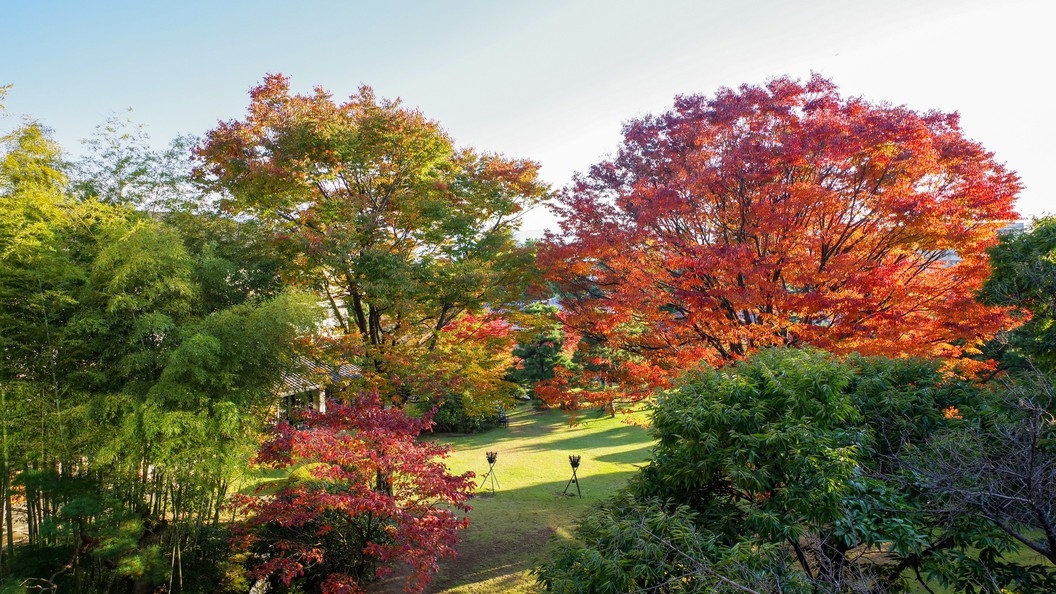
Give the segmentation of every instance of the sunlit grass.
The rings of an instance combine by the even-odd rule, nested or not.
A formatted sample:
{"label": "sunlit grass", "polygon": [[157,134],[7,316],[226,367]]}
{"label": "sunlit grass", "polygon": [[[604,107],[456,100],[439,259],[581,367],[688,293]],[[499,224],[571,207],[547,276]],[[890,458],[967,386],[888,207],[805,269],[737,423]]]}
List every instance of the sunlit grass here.
{"label": "sunlit grass", "polygon": [[[443,564],[430,592],[477,594],[500,592],[535,592],[536,588],[528,570],[539,561],[552,537],[567,538],[577,518],[619,489],[649,457],[652,440],[646,429],[628,423],[634,416],[622,415],[612,418],[605,414],[589,412],[580,415],[575,426],[569,427],[567,415],[560,411],[539,412],[528,405],[509,414],[509,427],[493,429],[480,434],[461,436],[442,435],[434,438],[452,446],[453,450],[447,464],[453,473],[476,472],[479,485],[488,469],[486,451],[498,452],[495,474],[497,482],[493,495],[490,481],[478,488],[478,496],[471,501],[470,526],[461,537],[460,560]],[[572,474],[568,458],[571,453],[582,456],[578,473],[581,498],[574,484],[568,485]],[[561,495],[567,486],[568,495]]]}

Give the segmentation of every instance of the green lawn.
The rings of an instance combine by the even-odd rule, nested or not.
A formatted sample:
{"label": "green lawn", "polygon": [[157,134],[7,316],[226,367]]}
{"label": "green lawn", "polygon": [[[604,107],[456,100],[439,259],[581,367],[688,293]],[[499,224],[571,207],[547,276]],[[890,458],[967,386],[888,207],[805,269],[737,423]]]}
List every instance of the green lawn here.
{"label": "green lawn", "polygon": [[[508,428],[495,428],[480,434],[461,436],[442,435],[435,438],[451,445],[453,450],[447,466],[455,473],[474,471],[478,476],[478,484],[488,468],[485,452],[498,452],[495,474],[498,484],[492,496],[490,482],[478,490],[479,495],[471,501],[470,527],[463,533],[459,559],[444,562],[429,591],[453,593],[535,592],[534,580],[527,574],[544,552],[551,537],[567,538],[578,516],[608,497],[624,484],[649,457],[652,441],[646,429],[628,423],[633,417],[624,414],[614,418],[589,411],[579,415],[577,425],[569,428],[567,415],[560,411],[539,412],[528,405],[510,413]],[[572,475],[568,457],[572,453],[582,457],[578,472],[582,497],[561,495]],[[379,586],[378,591],[398,591],[398,585],[390,581]],[[569,492],[576,495],[576,484],[571,484]]]}

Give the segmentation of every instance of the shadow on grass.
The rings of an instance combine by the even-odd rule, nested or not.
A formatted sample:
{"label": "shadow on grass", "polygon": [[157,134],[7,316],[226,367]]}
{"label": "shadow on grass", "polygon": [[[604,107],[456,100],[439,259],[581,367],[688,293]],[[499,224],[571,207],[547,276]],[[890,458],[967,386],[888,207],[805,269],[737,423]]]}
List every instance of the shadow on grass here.
{"label": "shadow on grass", "polygon": [[632,464],[637,467],[644,466],[650,458],[653,445],[651,442],[636,449],[596,456],[596,460],[608,463]]}
{"label": "shadow on grass", "polygon": [[[581,432],[585,435],[598,435],[591,423],[569,427],[560,411],[545,411],[533,417],[523,416],[519,419],[511,415],[508,428],[496,427],[473,434],[455,434],[445,433],[425,434],[426,439],[443,441],[457,448],[475,448],[512,441],[543,439],[550,435],[561,432]],[[628,435],[635,431],[645,431],[630,425],[622,425],[613,429],[627,430]]]}
{"label": "shadow on grass", "polygon": [[[460,471],[472,469],[477,473],[478,493],[471,501],[470,524],[457,548],[459,557],[440,562],[440,572],[426,592],[450,594],[477,594],[503,592],[524,594],[538,591],[528,571],[543,560],[552,540],[568,538],[578,518],[618,492],[647,460],[653,441],[648,431],[602,414],[581,414],[576,425],[569,427],[567,414],[561,410],[538,411],[525,405],[509,412],[509,428],[494,428],[476,435],[437,435],[429,437],[453,446],[452,465]],[[499,483],[493,496],[488,482],[482,484],[487,467],[483,451],[500,452],[495,475]],[[572,474],[567,455],[582,455],[578,485],[583,497],[578,497],[577,484],[568,484]],[[398,592],[390,586],[384,589],[371,588],[371,592]],[[561,495],[567,486],[569,495]]]}
{"label": "shadow on grass", "polygon": [[442,561],[440,572],[427,592],[467,593],[490,592],[535,592],[533,579],[525,573],[542,561],[553,542],[567,534],[578,518],[614,494],[633,475],[634,470],[595,476],[587,474],[579,479],[583,497],[576,496],[575,483],[567,490],[573,495],[561,495],[567,484],[567,478],[509,490],[498,489],[494,495],[478,496],[471,501],[470,526],[463,535],[463,542],[458,546],[459,557]]}
{"label": "shadow on grass", "polygon": [[508,427],[492,427],[477,433],[469,434],[441,433],[425,434],[426,439],[443,441],[459,447],[473,448],[489,444],[512,440],[517,440],[542,436],[568,425],[560,411],[540,411],[528,405],[523,405],[508,414]]}
{"label": "shadow on grass", "polygon": [[[439,571],[424,592],[452,594],[526,593],[539,591],[528,572],[544,559],[550,547],[558,540],[566,538],[578,518],[615,493],[635,473],[627,471],[581,478],[582,497],[562,495],[568,479],[547,482],[480,495],[471,499],[470,526],[462,534],[458,558],[440,560]],[[395,594],[401,591],[403,582],[401,577],[391,577],[371,585],[367,590],[373,594]],[[575,484],[569,491],[575,493]]]}
{"label": "shadow on grass", "polygon": [[[588,450],[592,448],[600,448],[617,446],[638,441],[651,443],[651,437],[641,428],[628,425],[622,425],[599,431],[591,431],[584,428],[582,434],[574,434],[557,439],[535,444],[524,449],[531,451],[566,450],[573,454],[577,450]],[[569,431],[577,431],[576,428]]]}

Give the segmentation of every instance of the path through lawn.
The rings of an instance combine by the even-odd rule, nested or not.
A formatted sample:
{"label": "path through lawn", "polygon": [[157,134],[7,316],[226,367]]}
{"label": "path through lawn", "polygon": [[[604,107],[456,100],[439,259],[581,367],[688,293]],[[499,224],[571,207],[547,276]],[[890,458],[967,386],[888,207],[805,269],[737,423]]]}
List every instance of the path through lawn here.
{"label": "path through lawn", "polygon": [[[510,414],[508,428],[497,428],[477,435],[437,437],[454,448],[447,465],[455,473],[476,471],[478,484],[488,468],[485,452],[498,452],[495,474],[499,484],[492,496],[489,483],[478,490],[479,495],[471,501],[470,528],[463,533],[458,559],[444,561],[428,592],[457,594],[537,591],[528,571],[541,557],[551,536],[567,537],[577,517],[615,492],[648,458],[652,442],[646,430],[629,424],[626,416],[612,418],[592,412],[581,414],[578,425],[569,428],[567,416],[560,411],[539,412],[526,405]],[[578,473],[583,498],[560,495],[571,477],[568,457],[571,453],[583,456]],[[401,584],[388,579],[371,589],[377,592],[398,592]],[[575,494],[577,485],[571,484],[569,492]]]}

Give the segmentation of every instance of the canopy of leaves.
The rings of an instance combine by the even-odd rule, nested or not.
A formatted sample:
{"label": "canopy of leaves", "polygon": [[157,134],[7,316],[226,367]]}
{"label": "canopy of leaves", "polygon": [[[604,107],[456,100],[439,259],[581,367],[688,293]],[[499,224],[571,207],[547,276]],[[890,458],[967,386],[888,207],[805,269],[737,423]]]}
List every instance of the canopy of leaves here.
{"label": "canopy of leaves", "polygon": [[720,90],[715,96],[680,96],[671,112],[629,121],[616,157],[597,164],[565,190],[555,210],[561,217],[559,233],[549,235],[540,253],[541,263],[561,289],[568,322],[578,333],[671,370],[701,360],[717,364],[768,346],[809,344],[837,352],[950,357],[960,355],[1008,323],[1002,309],[976,303],[973,297],[989,271],[986,248],[996,242],[996,229],[1016,217],[1012,207],[1020,182],[978,144],[963,137],[956,114],[919,113],[906,108],[841,97],[832,83],[816,75],[805,83],[781,77],[763,85]]}
{"label": "canopy of leaves", "polygon": [[538,181],[536,163],[456,149],[439,125],[396,101],[380,100],[366,87],[341,104],[320,88],[310,95],[291,94],[287,78],[274,74],[253,90],[246,119],[227,122],[212,130],[198,150],[202,175],[228,194],[221,206],[230,212],[256,220],[296,254],[286,272],[291,280],[320,292],[330,305],[334,322],[347,336],[343,348],[359,360],[367,379],[375,375],[390,396],[394,390],[388,380],[412,361],[423,367],[441,340],[441,332],[465,315],[491,316],[522,300],[531,269],[532,249],[516,245],[513,235],[523,212],[545,198],[548,189]]}
{"label": "canopy of leaves", "polygon": [[985,303],[1015,308],[1026,323],[1009,333],[1007,349],[1003,356],[1005,365],[1011,367],[1025,367],[1027,359],[1047,371],[1056,371],[1056,217],[1049,216],[1034,220],[1029,231],[1025,233],[1010,233],[1003,236],[1000,243],[989,250],[993,271],[982,288],[981,297]]}

